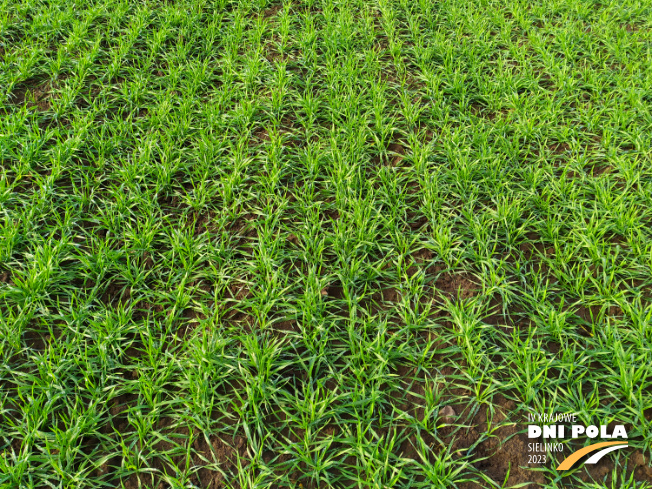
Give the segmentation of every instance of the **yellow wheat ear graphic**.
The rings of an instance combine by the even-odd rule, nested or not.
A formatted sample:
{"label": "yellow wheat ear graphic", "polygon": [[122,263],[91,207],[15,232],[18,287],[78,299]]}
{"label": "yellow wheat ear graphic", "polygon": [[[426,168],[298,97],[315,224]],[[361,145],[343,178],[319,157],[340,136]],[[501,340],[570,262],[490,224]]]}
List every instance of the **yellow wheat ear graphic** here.
{"label": "yellow wheat ear graphic", "polygon": [[601,449],[602,448],[606,448],[591,456],[585,463],[593,464],[598,462],[603,456],[612,451],[628,446],[628,442],[602,442],[585,447],[573,453],[563,460],[561,464],[557,468],[557,470],[568,470],[583,456]]}

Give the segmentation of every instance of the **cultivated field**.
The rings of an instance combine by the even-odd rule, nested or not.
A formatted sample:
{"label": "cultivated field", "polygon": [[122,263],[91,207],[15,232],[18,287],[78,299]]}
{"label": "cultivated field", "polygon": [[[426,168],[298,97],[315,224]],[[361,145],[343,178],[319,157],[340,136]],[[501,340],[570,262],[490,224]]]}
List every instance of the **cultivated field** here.
{"label": "cultivated field", "polygon": [[[502,487],[651,488],[652,467],[652,2],[641,0],[405,0],[171,1],[0,0],[0,488],[483,488]],[[584,424],[625,424],[630,445],[595,464],[557,472],[563,454],[549,453],[547,463],[528,463],[527,413],[575,413]],[[564,441],[568,453],[591,440]]]}

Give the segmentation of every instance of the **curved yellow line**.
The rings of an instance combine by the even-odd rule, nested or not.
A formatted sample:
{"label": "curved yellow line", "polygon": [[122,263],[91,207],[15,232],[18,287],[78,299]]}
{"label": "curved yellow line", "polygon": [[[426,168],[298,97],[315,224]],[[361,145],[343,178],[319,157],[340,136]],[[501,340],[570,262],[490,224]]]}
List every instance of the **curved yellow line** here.
{"label": "curved yellow line", "polygon": [[576,462],[585,455],[592,452],[604,447],[615,445],[627,445],[627,442],[618,441],[614,442],[603,442],[587,446],[573,453],[563,460],[561,464],[557,468],[557,470],[567,470],[571,468],[574,464]]}

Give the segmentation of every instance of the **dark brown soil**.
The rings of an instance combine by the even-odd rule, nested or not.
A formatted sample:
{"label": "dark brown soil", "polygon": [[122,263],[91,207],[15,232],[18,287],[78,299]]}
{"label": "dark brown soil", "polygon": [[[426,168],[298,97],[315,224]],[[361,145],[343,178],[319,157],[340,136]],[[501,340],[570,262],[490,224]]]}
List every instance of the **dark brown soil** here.
{"label": "dark brown soil", "polygon": [[[237,435],[231,438],[223,438],[216,435],[205,436],[201,434],[191,433],[188,428],[178,427],[164,433],[168,439],[173,440],[177,439],[187,441],[188,437],[194,438],[191,449],[193,466],[200,467],[191,477],[192,483],[206,489],[215,489],[224,487],[227,480],[232,483],[237,470],[238,458],[243,467],[247,465],[248,457],[246,439],[242,436]],[[124,483],[125,489],[136,489],[144,486],[162,488],[167,487],[158,476],[152,476],[147,473],[137,473],[130,476]],[[157,450],[169,453],[180,453],[172,456],[172,460],[177,467],[183,467],[186,462],[184,453],[187,447],[180,447],[171,441],[162,441],[157,444]],[[156,459],[151,466],[161,472],[175,473],[175,467],[162,459]],[[206,460],[214,467],[219,467],[220,470],[206,468]],[[165,428],[166,421],[161,423]]]}
{"label": "dark brown soil", "polygon": [[15,105],[27,105],[28,108],[32,108],[42,112],[50,109],[51,105],[51,96],[52,87],[49,82],[37,84],[35,82],[31,81],[18,86],[10,98],[11,103]]}
{"label": "dark brown soil", "polygon": [[442,273],[436,281],[435,286],[438,292],[449,299],[467,299],[476,296],[478,291],[478,286],[473,280],[471,275],[467,273],[459,273],[455,274],[447,273]]}
{"label": "dark brown soil", "polygon": [[[443,430],[451,432],[450,442],[454,450],[460,450],[464,452],[471,447],[473,459],[478,460],[474,465],[479,470],[489,477],[500,486],[507,481],[507,487],[523,483],[529,483],[535,486],[543,483],[545,479],[543,474],[527,468],[527,446],[528,440],[526,434],[516,434],[523,429],[518,420],[510,420],[512,413],[516,407],[515,402],[498,395],[495,399],[496,410],[493,415],[487,407],[482,406],[469,423],[469,427],[456,432],[453,427],[447,427]],[[467,489],[484,487],[472,481],[459,487]],[[491,428],[499,426],[487,439],[486,437],[488,422]],[[474,444],[483,438],[473,449]]]}
{"label": "dark brown soil", "polygon": [[7,271],[0,272],[0,283],[5,283],[10,285],[14,285],[12,280],[11,279],[11,272],[7,270]]}

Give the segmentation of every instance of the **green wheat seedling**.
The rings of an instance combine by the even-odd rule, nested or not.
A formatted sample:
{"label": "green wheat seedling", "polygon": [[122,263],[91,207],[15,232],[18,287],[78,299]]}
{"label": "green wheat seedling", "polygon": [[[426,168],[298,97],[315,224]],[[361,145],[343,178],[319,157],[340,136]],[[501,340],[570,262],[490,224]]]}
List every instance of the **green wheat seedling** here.
{"label": "green wheat seedling", "polygon": [[[189,0],[171,2],[0,0],[0,487],[358,488],[449,487],[646,487],[651,468],[652,218],[650,2],[395,0]],[[529,467],[523,449],[524,412],[575,413],[582,422],[626,424],[630,448],[609,456],[609,465],[557,472],[551,463]]]}

